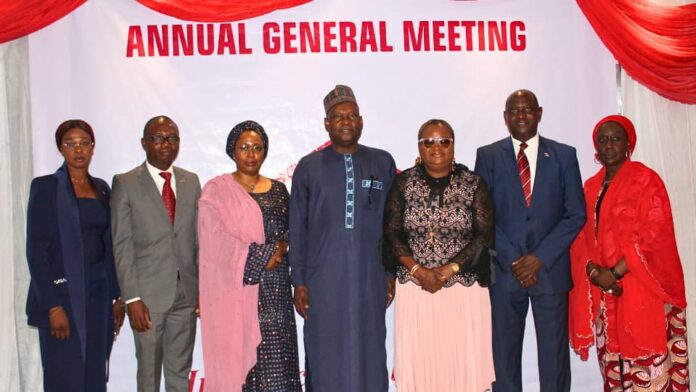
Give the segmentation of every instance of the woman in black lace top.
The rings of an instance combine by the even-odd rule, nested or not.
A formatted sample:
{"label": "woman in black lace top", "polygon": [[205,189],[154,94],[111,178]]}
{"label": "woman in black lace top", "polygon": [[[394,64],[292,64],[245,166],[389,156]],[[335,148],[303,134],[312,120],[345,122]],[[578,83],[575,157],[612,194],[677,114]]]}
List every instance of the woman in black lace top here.
{"label": "woman in black lace top", "polygon": [[419,162],[413,167],[401,173],[390,190],[386,206],[384,231],[386,258],[397,275],[395,318],[395,375],[398,391],[482,391],[490,387],[494,378],[491,349],[490,305],[487,290],[483,288],[491,283],[490,264],[485,256],[493,239],[494,229],[492,201],[484,181],[463,165],[454,163],[454,131],[445,120],[430,120],[421,126],[418,136]]}

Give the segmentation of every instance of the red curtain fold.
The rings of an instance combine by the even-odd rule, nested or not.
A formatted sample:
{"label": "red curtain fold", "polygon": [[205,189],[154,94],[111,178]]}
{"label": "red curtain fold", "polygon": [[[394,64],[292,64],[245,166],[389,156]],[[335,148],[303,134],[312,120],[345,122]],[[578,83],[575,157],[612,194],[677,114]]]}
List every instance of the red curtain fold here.
{"label": "red curtain fold", "polygon": [[71,12],[82,4],[87,0],[5,0],[0,2],[0,44],[24,36],[47,26]]}
{"label": "red curtain fold", "polygon": [[228,22],[246,19],[262,15],[276,10],[294,7],[312,1],[310,0],[209,0],[205,1],[199,0],[136,0],[140,3],[158,12],[184,20],[203,22]]}
{"label": "red curtain fold", "polygon": [[647,0],[577,0],[578,4],[600,38],[628,74],[642,84],[666,98],[689,104],[696,104],[696,4],[677,6],[665,6],[654,4]]}

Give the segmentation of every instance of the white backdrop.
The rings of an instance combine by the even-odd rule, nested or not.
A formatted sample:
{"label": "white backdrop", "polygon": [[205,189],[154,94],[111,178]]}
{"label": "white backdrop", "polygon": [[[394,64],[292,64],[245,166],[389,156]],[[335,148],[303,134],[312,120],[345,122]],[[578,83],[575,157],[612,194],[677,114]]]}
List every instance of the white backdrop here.
{"label": "white backdrop", "polygon": [[[242,120],[253,119],[265,126],[270,138],[270,154],[261,172],[289,183],[292,167],[300,157],[329,140],[323,127],[322,97],[337,83],[352,85],[358,99],[365,124],[362,143],[391,151],[400,169],[410,167],[417,153],[416,132],[421,123],[432,117],[445,118],[456,128],[456,160],[472,167],[476,148],[508,135],[501,117],[506,96],[518,87],[534,90],[545,110],[539,133],[577,147],[584,178],[595,172],[590,132],[600,116],[617,112],[614,62],[573,1],[550,0],[410,1],[324,0],[229,25],[238,53],[242,45],[238,33],[243,26],[248,54],[217,54],[220,33],[228,24],[201,25],[202,31],[213,30],[217,50],[211,55],[201,55],[196,42],[190,56],[174,56],[173,42],[169,42],[168,56],[153,48],[154,56],[148,56],[148,26],[161,34],[177,29],[197,31],[199,24],[167,17],[131,1],[92,0],[54,24],[29,37],[35,176],[51,172],[62,162],[52,139],[57,124],[68,118],[83,118],[95,128],[97,145],[91,173],[106,180],[141,163],[145,157],[139,143],[144,123],[154,115],[167,114],[179,124],[182,142],[178,165],[197,172],[203,182],[218,174],[235,170],[223,149],[229,128]],[[359,32],[362,25],[385,28],[376,32],[377,51],[326,53],[322,42],[319,53],[267,53],[264,49],[264,24],[293,22],[354,23]],[[110,391],[134,391],[135,363],[131,332],[126,327],[115,346],[111,369]],[[403,24],[418,26],[421,20],[430,26],[430,50],[405,51]],[[599,374],[594,360],[584,365],[573,359],[573,390],[599,389]],[[528,390],[538,389],[533,328],[529,322],[524,357],[524,383]],[[489,50],[488,22],[507,31],[507,51],[498,45]],[[194,367],[198,371],[193,389],[198,391],[204,371],[198,347]],[[128,44],[137,47],[136,31],[142,32],[143,57],[135,49],[128,58]],[[473,23],[471,51],[467,50],[467,23]],[[486,27],[483,51],[479,46],[479,25]],[[442,40],[431,42],[440,20]],[[512,25],[517,26],[518,37],[509,37]],[[288,38],[291,46],[300,47],[299,39]],[[464,50],[451,50],[450,39]],[[391,311],[386,318],[391,332]],[[386,345],[392,352],[391,334]],[[445,50],[434,50],[441,42]],[[299,35],[296,27],[287,31]],[[339,34],[338,27],[327,31]]]}

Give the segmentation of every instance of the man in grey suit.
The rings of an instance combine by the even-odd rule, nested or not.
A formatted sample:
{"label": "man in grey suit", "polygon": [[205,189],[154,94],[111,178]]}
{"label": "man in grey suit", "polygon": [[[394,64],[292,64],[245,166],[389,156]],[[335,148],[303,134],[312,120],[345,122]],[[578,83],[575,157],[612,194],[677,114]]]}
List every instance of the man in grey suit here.
{"label": "man in grey suit", "polygon": [[145,125],[141,143],[148,161],[128,172],[114,176],[111,200],[111,219],[115,261],[122,296],[126,302],[129,319],[134,333],[138,366],[137,378],[138,392],[159,392],[161,374],[164,369],[166,391],[188,392],[188,376],[190,371],[195,337],[198,296],[198,280],[197,205],[201,190],[197,175],[172,165],[179,152],[179,133],[177,125],[167,116],[158,116],[149,120]]}

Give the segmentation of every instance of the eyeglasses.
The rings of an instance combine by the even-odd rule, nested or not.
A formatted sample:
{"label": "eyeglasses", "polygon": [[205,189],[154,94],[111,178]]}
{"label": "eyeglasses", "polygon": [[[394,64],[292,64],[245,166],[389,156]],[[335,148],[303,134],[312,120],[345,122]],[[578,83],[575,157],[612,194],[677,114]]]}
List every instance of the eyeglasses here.
{"label": "eyeglasses", "polygon": [[452,138],[430,137],[432,138],[422,138],[418,140],[418,144],[422,144],[429,149],[435,146],[436,142],[442,148],[449,148],[452,143],[453,145],[454,139]]}
{"label": "eyeglasses", "polygon": [[160,135],[151,135],[149,138],[153,143],[158,145],[162,144],[166,141],[167,142],[171,145],[175,145],[179,143],[180,141],[180,137],[175,135],[166,136]]}
{"label": "eyeglasses", "polygon": [[334,114],[329,117],[329,121],[333,123],[339,123],[346,119],[351,122],[353,122],[359,119],[360,115],[356,113],[350,113],[346,114]]}
{"label": "eyeglasses", "polygon": [[264,152],[264,148],[262,145],[254,144],[243,144],[237,147],[237,149],[241,152],[245,154],[249,154],[251,152],[255,154],[262,153]]}
{"label": "eyeglasses", "polygon": [[520,113],[527,115],[531,114],[538,110],[538,107],[533,107],[525,106],[527,107],[515,108],[507,110],[507,113],[514,116]]}
{"label": "eyeglasses", "polygon": [[76,141],[69,141],[62,143],[63,144],[61,145],[70,150],[74,150],[78,147],[79,147],[83,150],[87,150],[91,149],[94,145],[94,142],[90,140],[86,139],[78,142]]}

